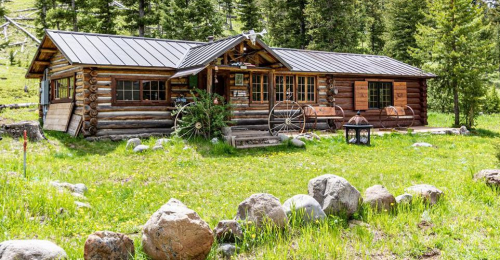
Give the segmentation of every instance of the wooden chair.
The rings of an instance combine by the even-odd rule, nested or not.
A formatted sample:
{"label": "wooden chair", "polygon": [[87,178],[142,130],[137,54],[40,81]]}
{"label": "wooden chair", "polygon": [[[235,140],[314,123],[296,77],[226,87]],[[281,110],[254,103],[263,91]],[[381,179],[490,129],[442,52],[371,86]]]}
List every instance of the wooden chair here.
{"label": "wooden chair", "polygon": [[389,122],[394,121],[399,128],[408,128],[413,126],[415,118],[415,114],[413,109],[407,105],[405,107],[399,106],[388,106],[381,110],[379,116],[381,128],[387,128]]}
{"label": "wooden chair", "polygon": [[306,118],[306,125],[311,124],[312,126],[308,128],[316,129],[318,119],[322,120],[326,120],[328,125],[330,129],[341,129],[345,121],[345,115],[344,111],[340,106],[336,105],[332,107],[324,107],[307,105],[303,108],[305,112]]}

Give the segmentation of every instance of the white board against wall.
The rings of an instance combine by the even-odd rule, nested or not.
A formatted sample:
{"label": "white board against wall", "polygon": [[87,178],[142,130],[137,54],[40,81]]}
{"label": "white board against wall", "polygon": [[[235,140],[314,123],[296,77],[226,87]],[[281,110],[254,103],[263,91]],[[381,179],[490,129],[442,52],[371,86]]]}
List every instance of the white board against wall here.
{"label": "white board against wall", "polygon": [[55,104],[51,104],[49,107],[43,129],[46,130],[50,130],[66,132],[72,114],[73,108],[74,103],[57,103]]}

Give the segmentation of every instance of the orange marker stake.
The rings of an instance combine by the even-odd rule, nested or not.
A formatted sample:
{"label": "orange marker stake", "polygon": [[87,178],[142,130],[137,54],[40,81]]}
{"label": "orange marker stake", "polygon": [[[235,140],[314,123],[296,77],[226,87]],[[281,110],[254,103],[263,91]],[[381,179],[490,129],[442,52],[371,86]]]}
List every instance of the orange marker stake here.
{"label": "orange marker stake", "polygon": [[26,169],[27,165],[26,161],[27,147],[27,132],[28,131],[24,130],[24,145],[23,143],[24,151],[24,176],[26,179]]}

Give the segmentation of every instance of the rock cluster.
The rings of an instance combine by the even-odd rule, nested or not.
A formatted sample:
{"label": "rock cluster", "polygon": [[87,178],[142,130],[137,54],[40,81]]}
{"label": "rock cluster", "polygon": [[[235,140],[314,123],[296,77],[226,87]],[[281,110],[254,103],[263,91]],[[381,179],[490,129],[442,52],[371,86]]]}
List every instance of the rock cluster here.
{"label": "rock cluster", "polygon": [[299,194],[294,196],[286,201],[283,205],[286,215],[290,216],[294,210],[306,223],[311,222],[317,220],[323,220],[326,216],[320,204],[312,197],[308,195]]}
{"label": "rock cluster", "polygon": [[[127,141],[126,150],[130,149],[129,148],[133,150],[133,152],[138,153],[144,152],[150,149],[150,147],[146,145],[143,145],[140,139],[138,138],[132,138]],[[154,146],[152,148],[153,151],[162,150],[164,149],[164,145],[169,143],[172,140],[164,138],[161,138],[156,141]]]}
{"label": "rock cluster", "polygon": [[488,170],[483,170],[479,172],[474,175],[474,180],[479,181],[477,180],[482,180],[486,182],[488,184],[494,186],[500,186],[500,169],[486,169]]}
{"label": "rock cluster", "polygon": [[241,220],[250,221],[258,227],[261,227],[265,224],[270,224],[276,227],[281,228],[285,227],[287,221],[287,217],[283,208],[279,200],[274,196],[270,194],[262,193],[254,194],[249,197],[239,204],[237,214],[235,218],[237,220]]}
{"label": "rock cluster", "polygon": [[84,259],[87,260],[114,259],[118,259],[122,260],[133,259],[135,254],[134,243],[130,238],[123,234],[107,231],[98,231],[88,237],[85,243],[84,250]]}
{"label": "rock cluster", "polygon": [[350,216],[351,215],[358,211],[359,204],[361,200],[360,192],[345,179],[341,177],[331,174],[327,174],[315,178],[309,181],[308,190],[309,195],[315,199],[321,206],[323,211],[327,214],[334,214],[345,213]]}
{"label": "rock cluster", "polygon": [[364,199],[363,198],[364,203],[369,204],[373,208],[379,211],[386,210],[384,211],[389,211],[394,209],[396,205],[396,199],[384,186],[380,185],[376,185],[368,188],[365,192]]}

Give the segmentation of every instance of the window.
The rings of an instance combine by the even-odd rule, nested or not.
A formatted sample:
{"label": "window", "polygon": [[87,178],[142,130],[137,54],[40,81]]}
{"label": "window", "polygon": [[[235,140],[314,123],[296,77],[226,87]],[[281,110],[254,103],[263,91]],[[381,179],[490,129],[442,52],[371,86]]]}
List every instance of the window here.
{"label": "window", "polygon": [[297,101],[302,102],[314,102],[315,100],[315,77],[311,76],[306,77],[302,76],[298,76],[297,91]]}
{"label": "window", "polygon": [[267,75],[259,74],[252,74],[252,101],[257,103],[261,103],[266,102],[269,100],[268,77]]}
{"label": "window", "polygon": [[134,101],[141,102],[155,102],[166,101],[167,96],[166,87],[166,82],[162,80],[130,80],[120,79],[116,81],[116,101],[121,102],[130,102]]}
{"label": "window", "polygon": [[69,77],[65,78],[62,78],[53,80],[54,99],[57,100],[65,100],[71,99],[73,98],[74,90],[74,77]]}
{"label": "window", "polygon": [[368,88],[369,94],[369,108],[374,109],[379,109],[392,105],[392,82],[369,82]]}
{"label": "window", "polygon": [[188,79],[189,83],[189,87],[193,89],[198,87],[198,75],[190,75]]}
{"label": "window", "polygon": [[283,101],[287,99],[289,100],[293,100],[294,98],[294,76],[276,76],[276,101]]}

